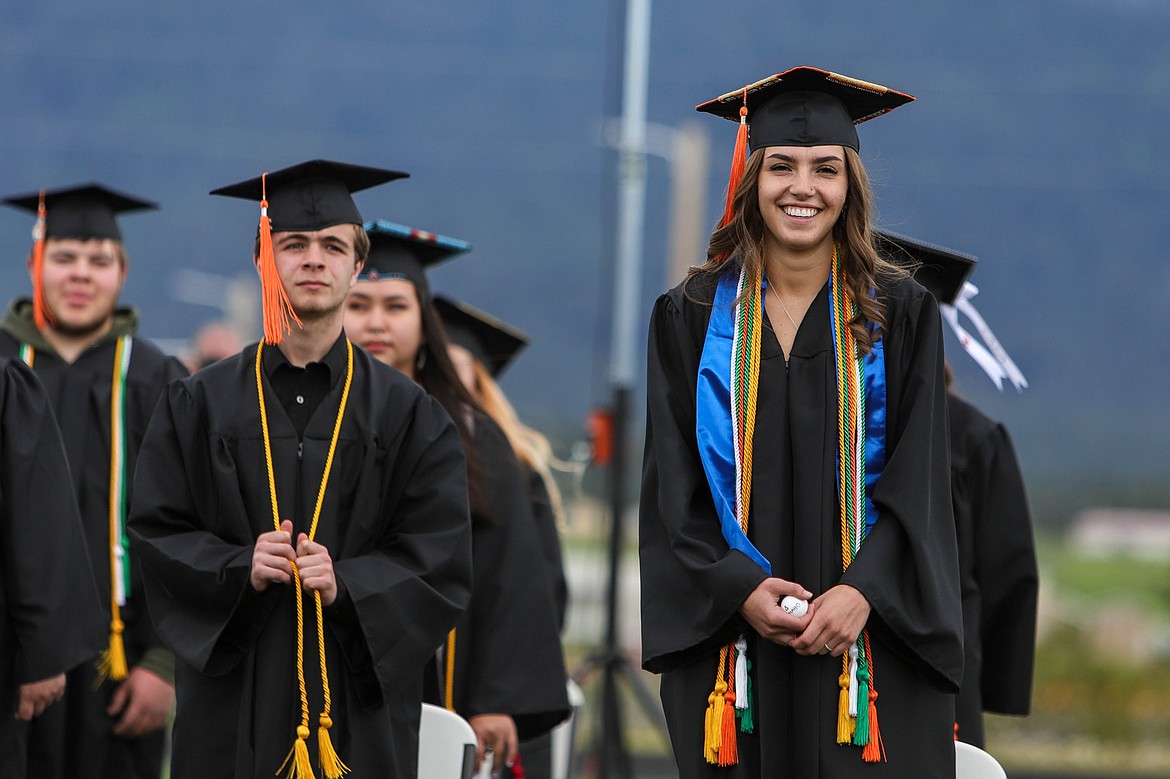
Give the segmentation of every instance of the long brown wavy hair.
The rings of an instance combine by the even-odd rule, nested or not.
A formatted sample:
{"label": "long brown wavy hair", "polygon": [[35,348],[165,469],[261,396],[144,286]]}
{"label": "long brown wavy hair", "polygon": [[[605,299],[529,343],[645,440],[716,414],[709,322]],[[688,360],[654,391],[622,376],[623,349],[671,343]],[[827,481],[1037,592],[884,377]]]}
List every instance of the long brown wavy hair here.
{"label": "long brown wavy hair", "polygon": [[[844,210],[833,229],[834,240],[840,245],[845,282],[850,296],[857,304],[857,313],[850,324],[861,355],[867,354],[885,325],[885,307],[880,293],[883,285],[907,275],[904,270],[884,259],[877,250],[871,228],[874,199],[868,176],[857,152],[844,146],[848,186]],[[690,268],[686,282],[688,290],[691,282],[700,279],[715,279],[728,270],[746,267],[750,271],[763,271],[762,241],[766,227],[758,206],[758,181],[766,150],[761,147],[750,154],[741,180],[733,196],[734,216],[726,226],[716,228],[711,235],[705,264]]]}

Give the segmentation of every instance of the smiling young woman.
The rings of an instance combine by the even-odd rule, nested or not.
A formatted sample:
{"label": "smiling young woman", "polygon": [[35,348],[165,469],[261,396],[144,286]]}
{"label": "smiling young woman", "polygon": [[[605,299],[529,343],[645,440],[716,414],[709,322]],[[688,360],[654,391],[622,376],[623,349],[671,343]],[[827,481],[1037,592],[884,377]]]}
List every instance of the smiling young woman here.
{"label": "smiling young woman", "polygon": [[[657,301],[649,328],[647,437],[640,527],[644,667],[662,674],[661,694],[681,777],[816,776],[954,776],[953,694],[961,674],[962,648],[955,536],[950,504],[940,321],[936,303],[917,283],[879,257],[871,234],[872,199],[854,125],[913,100],[900,92],[812,68],[795,68],[705,103],[698,109],[742,121],[725,214],[710,240],[706,262]],[[779,603],[785,597],[811,601],[806,613],[797,618]]]}

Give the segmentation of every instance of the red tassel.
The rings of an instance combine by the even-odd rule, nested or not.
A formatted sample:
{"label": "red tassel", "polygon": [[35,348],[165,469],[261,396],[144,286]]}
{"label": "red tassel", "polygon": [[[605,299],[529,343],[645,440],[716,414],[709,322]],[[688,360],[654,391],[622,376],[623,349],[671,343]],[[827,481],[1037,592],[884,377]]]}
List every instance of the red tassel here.
{"label": "red tassel", "polygon": [[45,191],[41,189],[39,198],[36,222],[33,229],[32,279],[33,289],[33,313],[35,326],[39,330],[43,330],[47,323],[54,323],[55,319],[49,310],[44,296],[43,281],[44,257],[46,237],[46,216]]}
{"label": "red tassel", "polygon": [[746,88],[744,98],[744,104],[740,109],[740,123],[738,129],[726,196],[725,210],[720,227],[725,226],[730,223],[734,215],[734,197],[743,175],[746,164],[748,132],[746,97]]}
{"label": "red tassel", "polygon": [[868,699],[869,738],[863,750],[862,756],[864,761],[869,763],[886,762],[886,756],[878,725],[876,702],[878,695],[871,681]]}
{"label": "red tassel", "polygon": [[526,779],[526,775],[522,764],[520,755],[517,754],[511,766],[511,779]]}
{"label": "red tassel", "polygon": [[739,762],[737,742],[735,708],[736,694],[730,687],[724,695],[725,703],[722,714],[721,729],[721,740],[718,753],[718,766],[723,767],[735,765]]}
{"label": "red tassel", "polygon": [[259,225],[259,268],[262,290],[262,311],[265,342],[271,345],[280,343],[286,332],[291,332],[291,322],[295,322],[300,328],[301,322],[295,313],[284,289],[278,274],[275,262],[270,220],[267,213],[268,203],[266,196],[266,172],[262,177],[261,215]]}

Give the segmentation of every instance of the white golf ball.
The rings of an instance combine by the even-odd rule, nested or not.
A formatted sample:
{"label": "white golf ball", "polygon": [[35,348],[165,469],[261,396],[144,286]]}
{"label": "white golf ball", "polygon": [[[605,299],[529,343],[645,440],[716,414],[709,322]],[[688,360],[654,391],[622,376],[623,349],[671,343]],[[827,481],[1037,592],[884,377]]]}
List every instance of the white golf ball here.
{"label": "white golf ball", "polygon": [[782,609],[793,616],[798,618],[803,617],[807,612],[809,603],[805,600],[797,598],[794,596],[786,596],[779,602]]}

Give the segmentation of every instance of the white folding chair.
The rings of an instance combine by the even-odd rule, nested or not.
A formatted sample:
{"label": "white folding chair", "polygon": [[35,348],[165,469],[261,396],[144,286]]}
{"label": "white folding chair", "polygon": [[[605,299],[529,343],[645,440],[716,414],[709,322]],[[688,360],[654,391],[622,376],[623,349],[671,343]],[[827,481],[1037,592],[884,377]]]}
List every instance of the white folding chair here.
{"label": "white folding chair", "polygon": [[585,705],[585,697],[583,692],[574,680],[569,678],[566,685],[571,711],[569,718],[554,728],[551,732],[551,747],[552,779],[569,779],[573,757],[577,712]]}
{"label": "white folding chair", "polygon": [[474,730],[468,722],[458,715],[443,708],[429,704],[423,704],[420,720],[417,779],[472,779],[477,743]]}
{"label": "white folding chair", "polygon": [[996,759],[984,750],[965,742],[955,741],[956,755],[956,779],[1007,779],[1006,773]]}

